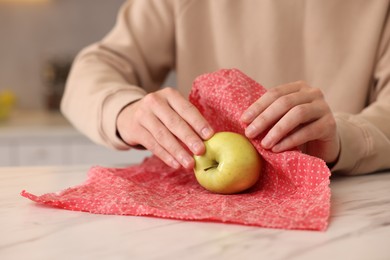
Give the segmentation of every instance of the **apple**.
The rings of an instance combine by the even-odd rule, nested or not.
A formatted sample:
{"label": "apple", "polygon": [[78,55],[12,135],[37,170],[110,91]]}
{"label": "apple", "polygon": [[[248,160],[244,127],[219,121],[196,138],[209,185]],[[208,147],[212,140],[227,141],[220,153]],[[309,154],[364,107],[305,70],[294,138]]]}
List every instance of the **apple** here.
{"label": "apple", "polygon": [[194,155],[195,165],[194,170],[195,176],[200,185],[211,192],[223,194],[231,194],[241,192],[253,186],[259,179],[261,172],[262,160],[260,155],[248,139],[244,136],[240,134],[232,132],[218,132],[209,139],[204,142],[207,151],[202,155]]}

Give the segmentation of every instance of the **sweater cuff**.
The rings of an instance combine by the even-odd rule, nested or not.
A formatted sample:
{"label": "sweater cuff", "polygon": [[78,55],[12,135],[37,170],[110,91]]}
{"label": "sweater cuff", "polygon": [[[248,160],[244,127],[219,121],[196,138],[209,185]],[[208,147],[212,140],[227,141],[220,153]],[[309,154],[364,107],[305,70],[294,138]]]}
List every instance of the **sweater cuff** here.
{"label": "sweater cuff", "polygon": [[359,167],[360,162],[372,152],[372,142],[366,130],[364,122],[360,120],[356,120],[353,115],[341,114],[336,114],[335,117],[337,124],[338,132],[340,139],[340,152],[338,160],[335,164],[331,169],[331,171],[337,173],[347,175],[353,175]]}
{"label": "sweater cuff", "polygon": [[99,126],[100,134],[104,141],[105,145],[111,148],[119,150],[127,150],[131,147],[123,141],[117,134],[117,130],[116,125],[117,118],[122,109],[129,104],[134,102],[142,98],[146,95],[146,92],[141,89],[137,90],[131,89],[133,90],[119,90],[108,95],[103,102],[101,113],[102,113],[100,125]]}

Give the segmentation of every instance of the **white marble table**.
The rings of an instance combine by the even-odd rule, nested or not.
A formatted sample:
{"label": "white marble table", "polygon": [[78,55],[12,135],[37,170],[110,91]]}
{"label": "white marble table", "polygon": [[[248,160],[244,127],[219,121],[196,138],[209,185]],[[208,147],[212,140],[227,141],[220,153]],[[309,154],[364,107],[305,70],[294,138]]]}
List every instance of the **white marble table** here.
{"label": "white marble table", "polygon": [[317,259],[349,259],[353,260],[362,259],[390,259],[390,172],[358,177],[336,177],[331,180],[332,198],[332,211],[329,228],[326,232],[306,231],[289,231],[228,224],[178,221],[148,217],[115,216],[95,215],[87,213],[68,211],[40,206],[20,196],[20,191],[24,189],[36,194],[41,194],[60,190],[84,182],[86,175],[87,167],[37,167],[33,168],[0,168],[0,259],[159,259]]}

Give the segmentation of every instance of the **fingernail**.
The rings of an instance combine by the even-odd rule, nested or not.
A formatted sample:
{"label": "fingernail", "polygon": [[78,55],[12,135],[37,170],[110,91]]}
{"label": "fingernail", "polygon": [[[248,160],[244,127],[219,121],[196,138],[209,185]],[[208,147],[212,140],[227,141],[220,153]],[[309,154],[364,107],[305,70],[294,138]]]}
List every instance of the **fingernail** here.
{"label": "fingernail", "polygon": [[254,137],[255,135],[256,128],[252,125],[249,125],[245,130],[245,135],[250,138]]}
{"label": "fingernail", "polygon": [[180,168],[180,164],[175,160],[171,160],[171,164],[170,162],[171,167],[175,169],[179,169]]}
{"label": "fingernail", "polygon": [[241,121],[246,122],[250,122],[252,118],[252,113],[251,111],[247,111],[243,113],[241,117]]}
{"label": "fingernail", "polygon": [[206,127],[201,130],[202,138],[206,139],[210,138],[213,133],[213,130],[207,127]]}
{"label": "fingernail", "polygon": [[269,136],[265,136],[261,142],[261,145],[265,148],[267,149],[271,147],[271,138]]}
{"label": "fingernail", "polygon": [[186,155],[184,156],[182,156],[181,159],[182,164],[185,168],[189,168],[191,164],[192,160],[192,158]]}
{"label": "fingernail", "polygon": [[192,149],[193,153],[198,154],[200,153],[202,149],[203,143],[199,142],[195,142],[192,146]]}
{"label": "fingernail", "polygon": [[275,145],[272,149],[273,152],[277,153],[281,151],[281,146],[279,145]]}

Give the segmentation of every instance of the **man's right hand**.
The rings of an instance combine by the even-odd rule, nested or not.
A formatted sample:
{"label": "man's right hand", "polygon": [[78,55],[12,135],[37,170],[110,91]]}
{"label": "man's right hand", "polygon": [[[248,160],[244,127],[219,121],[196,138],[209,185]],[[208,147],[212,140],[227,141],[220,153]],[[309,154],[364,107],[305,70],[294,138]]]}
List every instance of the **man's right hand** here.
{"label": "man's right hand", "polygon": [[176,169],[182,166],[187,169],[192,169],[194,165],[193,157],[183,145],[184,145],[194,154],[199,155],[205,153],[205,147],[203,141],[208,139],[215,133],[209,124],[196,108],[177,91],[172,88],[165,88],[149,94],[140,100],[133,103],[124,108],[119,114],[117,120],[117,129],[122,139],[131,146],[141,145],[153,153],[168,165]]}

